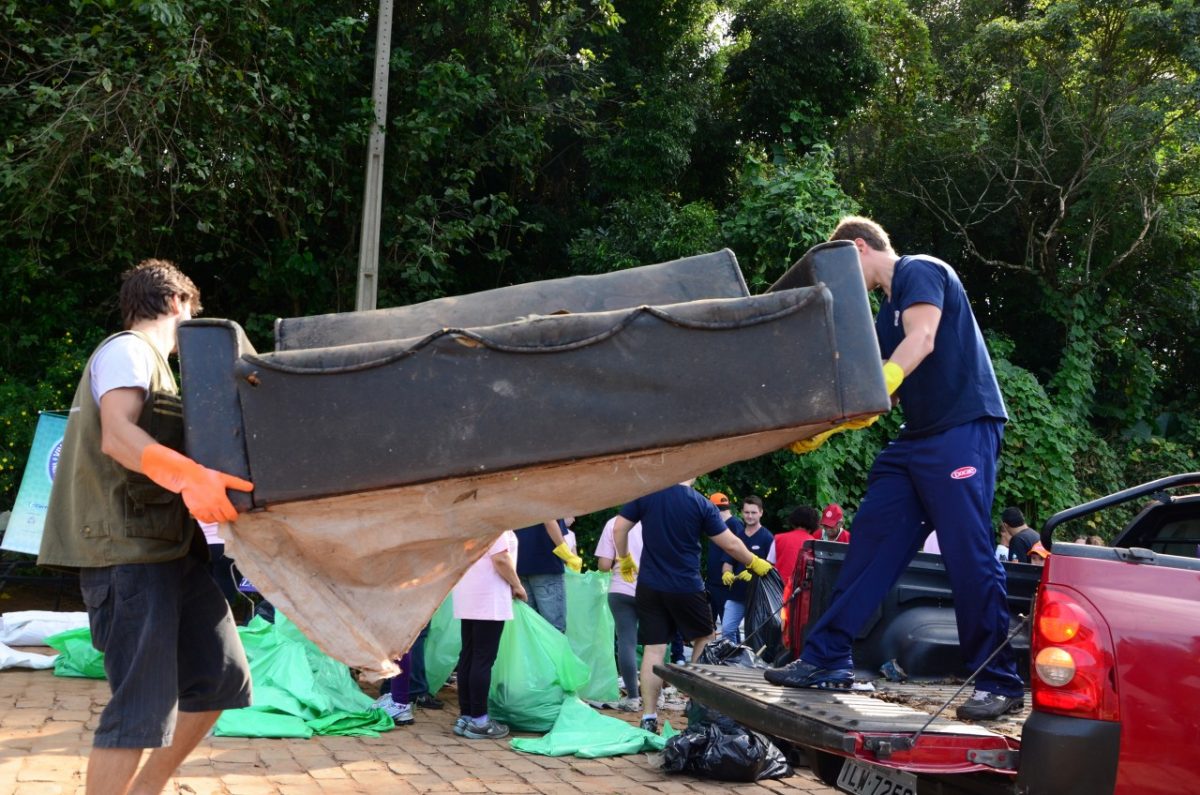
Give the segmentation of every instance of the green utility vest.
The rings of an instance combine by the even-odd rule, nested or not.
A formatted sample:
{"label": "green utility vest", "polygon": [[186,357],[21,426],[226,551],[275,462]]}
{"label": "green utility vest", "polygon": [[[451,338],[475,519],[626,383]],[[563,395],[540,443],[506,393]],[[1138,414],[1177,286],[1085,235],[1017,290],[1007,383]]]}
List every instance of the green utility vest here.
{"label": "green utility vest", "polygon": [[[89,568],[122,564],[167,562],[187,555],[198,527],[178,495],[162,488],[144,475],[127,469],[101,451],[100,410],[90,391],[92,353],[73,400],[58,467],[51,492],[38,561],[40,565],[62,568]],[[158,442],[176,450],[183,451],[182,405],[172,371],[164,357],[143,332],[126,331],[142,340],[155,356],[149,392],[137,424]]]}

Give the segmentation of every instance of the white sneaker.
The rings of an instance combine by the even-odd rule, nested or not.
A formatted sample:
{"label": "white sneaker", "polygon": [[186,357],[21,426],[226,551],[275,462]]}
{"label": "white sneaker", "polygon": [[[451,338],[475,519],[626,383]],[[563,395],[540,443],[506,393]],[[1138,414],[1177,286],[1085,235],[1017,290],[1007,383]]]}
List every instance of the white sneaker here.
{"label": "white sneaker", "polygon": [[621,698],[615,705],[615,709],[626,712],[639,712],[642,708],[642,699],[639,697],[630,697],[626,696]]}
{"label": "white sneaker", "polygon": [[374,707],[382,710],[390,716],[396,725],[408,725],[414,723],[413,714],[413,707],[411,703],[407,704],[399,704],[395,703],[390,693],[387,693],[375,700],[373,704]]}

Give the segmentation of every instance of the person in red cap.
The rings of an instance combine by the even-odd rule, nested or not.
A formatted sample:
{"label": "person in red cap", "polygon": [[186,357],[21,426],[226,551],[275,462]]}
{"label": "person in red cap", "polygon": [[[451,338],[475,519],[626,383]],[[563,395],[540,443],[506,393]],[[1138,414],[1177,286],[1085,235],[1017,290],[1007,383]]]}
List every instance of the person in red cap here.
{"label": "person in red cap", "polygon": [[842,509],[837,503],[831,503],[823,510],[820,522],[823,540],[848,543],[850,539],[850,533],[844,529],[844,514]]}

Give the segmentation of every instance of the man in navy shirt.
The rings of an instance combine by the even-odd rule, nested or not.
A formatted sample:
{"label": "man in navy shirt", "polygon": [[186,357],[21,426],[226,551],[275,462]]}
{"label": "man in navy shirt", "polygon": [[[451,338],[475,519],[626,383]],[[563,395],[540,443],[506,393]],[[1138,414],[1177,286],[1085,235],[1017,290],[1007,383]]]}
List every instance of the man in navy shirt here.
{"label": "man in navy shirt", "polygon": [[[771,565],[751,552],[726,526],[713,502],[694,490],[691,479],[628,503],[620,509],[614,528],[614,539],[622,576],[630,583],[637,574],[635,598],[639,639],[644,645],[640,681],[643,703],[642,729],[658,733],[657,704],[662,682],[652,669],[663,661],[666,647],[677,631],[692,645],[692,660],[697,659],[713,636],[713,621],[706,595],[700,565],[701,537],[706,536],[734,560],[741,562],[756,575],[763,576],[772,569]],[[641,521],[643,546],[639,568],[628,553],[627,540],[630,529]]]}
{"label": "man in navy shirt", "polygon": [[854,242],[867,288],[884,292],[876,324],[888,392],[898,396],[906,421],[898,437],[876,457],[829,609],[812,625],[799,659],[786,667],[766,671],[769,682],[796,687],[848,687],[853,683],[852,641],[922,545],[930,527],[936,528],[942,555],[952,584],[960,644],[970,670],[978,669],[993,651],[1000,650],[980,673],[971,699],[956,711],[962,719],[989,720],[1023,708],[1023,688],[1012,649],[1005,643],[1010,624],[1004,570],[993,554],[990,518],[998,459],[1007,415],[988,352],[958,276],[945,262],[929,256],[897,256],[884,229],[868,218],[844,218],[830,238]]}
{"label": "man in navy shirt", "polygon": [[[721,627],[722,636],[736,644],[740,642],[739,629],[745,615],[750,571],[726,558],[723,564],[722,582],[729,588]],[[743,526],[735,534],[753,554],[774,563],[774,534],[761,525],[763,506],[762,499],[755,495],[750,495],[743,500],[742,511]]]}
{"label": "man in navy shirt", "polygon": [[518,541],[517,572],[528,596],[527,603],[560,632],[566,633],[566,601],[564,580],[564,564],[577,573],[581,571],[582,559],[570,551],[569,545],[564,541],[565,523],[562,519],[515,530]]}

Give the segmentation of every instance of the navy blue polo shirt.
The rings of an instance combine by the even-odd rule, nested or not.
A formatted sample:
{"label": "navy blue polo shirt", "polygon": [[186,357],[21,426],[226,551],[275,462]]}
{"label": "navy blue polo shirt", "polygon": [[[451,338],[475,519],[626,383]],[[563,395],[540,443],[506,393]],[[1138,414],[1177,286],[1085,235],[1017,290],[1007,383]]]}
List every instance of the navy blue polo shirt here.
{"label": "navy blue polo shirt", "polygon": [[933,256],[902,256],[896,263],[891,285],[891,296],[883,301],[876,319],[876,329],[882,355],[887,360],[904,338],[902,313],[914,304],[925,303],[936,306],[942,311],[932,351],[902,383],[897,392],[906,418],[900,436],[910,438],[929,436],[984,417],[1008,420],[1007,414],[990,358],[964,289],[956,273],[948,264]]}
{"label": "navy blue polo shirt", "polygon": [[[564,562],[553,553],[555,545],[547,533],[543,523],[515,530],[518,541],[517,572],[520,577],[543,574],[562,574],[564,570]],[[558,522],[561,532],[566,532],[565,523],[560,518]]]}
{"label": "navy blue polo shirt", "polygon": [[[754,555],[766,560],[774,540],[773,532],[762,526],[751,536],[747,535],[744,526],[736,535]],[[749,583],[742,580],[735,580],[729,590],[729,599],[738,602],[745,602]],[[743,571],[746,567],[734,561],[730,561],[735,575]]]}
{"label": "navy blue polo shirt", "polygon": [[713,537],[728,530],[717,509],[709,500],[689,486],[678,484],[627,503],[620,510],[620,515],[629,521],[642,523],[643,546],[637,582],[659,591],[675,593],[697,593],[705,590],[700,571],[701,536]]}

